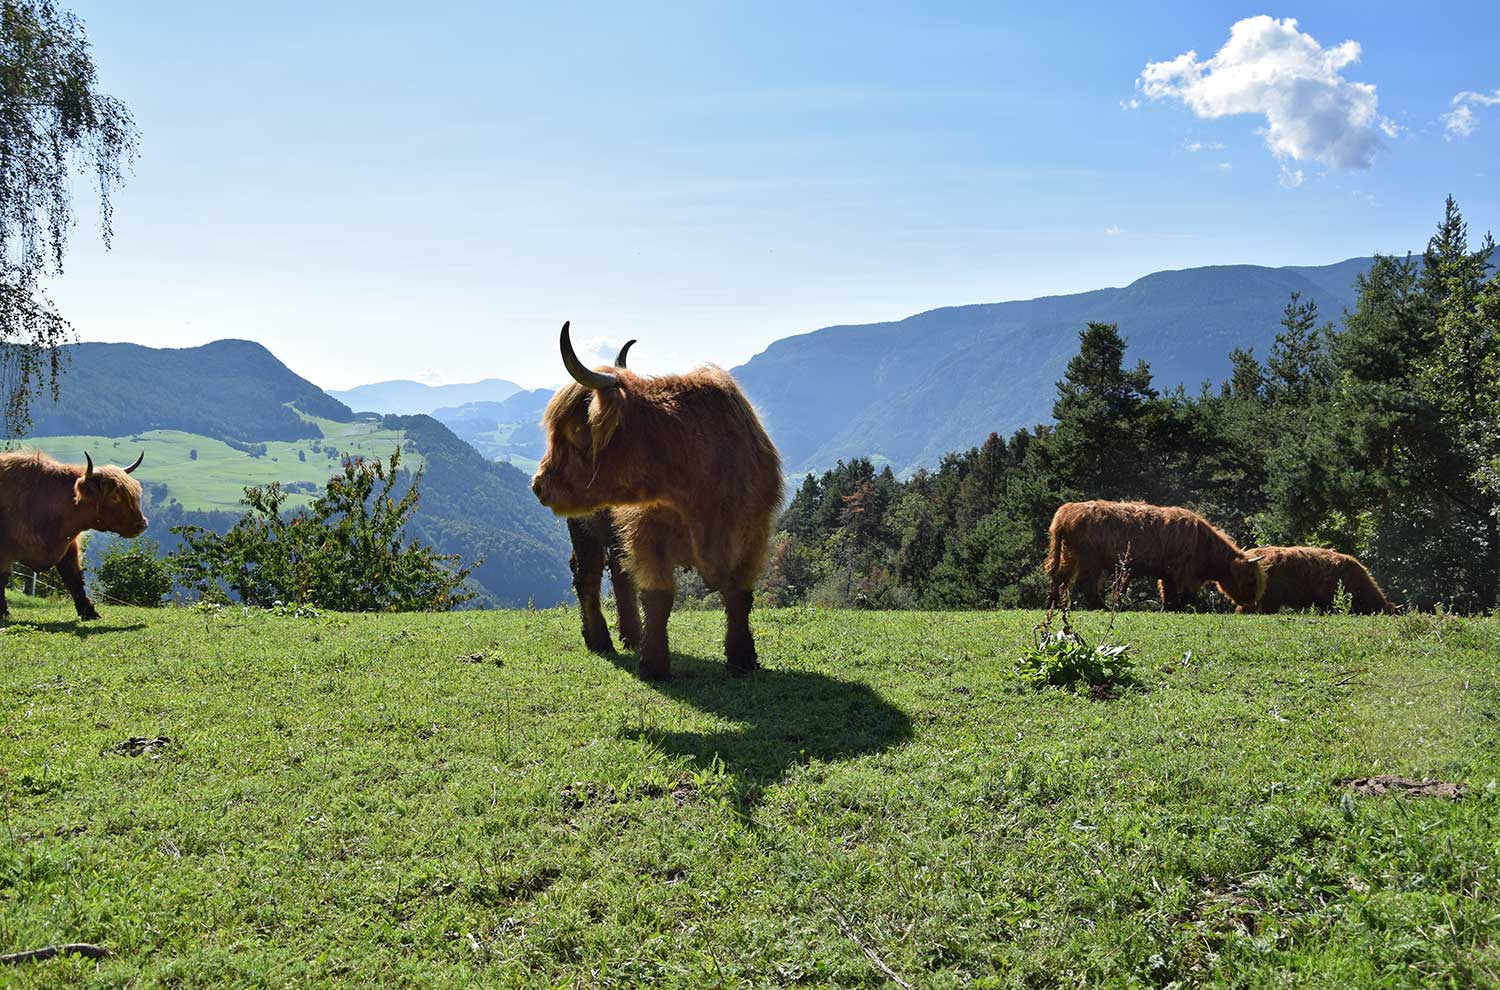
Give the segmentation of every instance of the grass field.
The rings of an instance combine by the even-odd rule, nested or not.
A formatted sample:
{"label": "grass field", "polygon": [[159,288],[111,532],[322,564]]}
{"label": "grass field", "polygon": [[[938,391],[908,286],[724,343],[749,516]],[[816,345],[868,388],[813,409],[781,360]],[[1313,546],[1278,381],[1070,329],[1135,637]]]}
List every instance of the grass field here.
{"label": "grass field", "polygon": [[[403,432],[383,429],[378,422],[358,421],[343,423],[306,417],[319,425],[324,433],[323,440],[267,441],[265,455],[257,457],[205,436],[170,430],[152,430],[131,437],[69,436],[30,438],[22,442],[67,463],[81,463],[85,450],[99,462],[129,464],[142,449],[147,457],[138,475],[143,481],[167,484],[170,493],[189,511],[239,510],[244,486],[309,482],[321,489],[338,469],[342,453],[387,458],[404,439]],[[403,464],[414,471],[423,461],[419,453],[403,451]],[[297,493],[287,500],[294,506],[306,505],[312,496]]]}
{"label": "grass field", "polygon": [[[1036,613],[903,614],[773,611],[756,614],[764,672],[732,680],[716,658],[721,618],[708,612],[673,617],[676,680],[658,687],[635,680],[631,663],[583,653],[571,611],[316,617],[106,608],[104,621],[79,627],[66,604],[21,599],[0,641],[0,953],[72,940],[103,944],[114,954],[101,962],[71,958],[0,969],[0,981],[24,987],[718,987],[894,987],[865,950],[913,987],[1274,986],[1500,986],[1500,621],[1427,616],[1352,618],[1121,615],[1113,636],[1134,643],[1141,683],[1112,702],[1019,687],[1009,671]],[[1384,772],[1466,783],[1464,800],[1354,797],[1341,780]],[[130,736],[171,740],[136,756],[117,749]],[[1096,636],[1104,620],[1085,614],[1081,631]]]}

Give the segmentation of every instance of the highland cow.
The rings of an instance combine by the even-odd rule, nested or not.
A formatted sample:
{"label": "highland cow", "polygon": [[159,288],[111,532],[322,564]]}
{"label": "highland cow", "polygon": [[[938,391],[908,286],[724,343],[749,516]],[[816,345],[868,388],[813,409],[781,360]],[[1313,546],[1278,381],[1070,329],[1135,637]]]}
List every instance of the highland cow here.
{"label": "highland cow", "polygon": [[654,679],[670,677],[667,625],[675,593],[675,566],[692,566],[722,598],[726,615],[725,654],[732,673],[748,673],[759,666],[749,621],[754,585],[765,565],[771,533],[782,502],[783,484],[779,456],[749,402],[728,374],[711,365],[686,374],[646,378],[624,368],[589,369],[575,355],[565,323],[559,338],[563,364],[575,382],[560,389],[548,405],[541,423],[549,443],[533,480],[533,490],[541,503],[564,517],[582,517],[607,508],[620,536],[627,572],[639,588],[646,621],[640,644],[640,676]]}
{"label": "highland cow", "polygon": [[1328,549],[1299,546],[1287,547],[1270,546],[1255,548],[1249,552],[1261,558],[1266,571],[1265,592],[1255,605],[1242,607],[1240,611],[1255,611],[1271,614],[1282,608],[1327,610],[1334,607],[1340,586],[1349,597],[1350,611],[1360,614],[1395,613],[1395,609],[1363,564],[1356,557]]}
{"label": "highland cow", "polygon": [[65,587],[71,594],[79,617],[86,621],[100,618],[85,589],[80,534],[87,530],[109,531],[132,539],[146,530],[148,522],[141,510],[141,485],[129,475],[141,465],[144,452],[128,467],[105,466],[96,468],[87,453],[85,466],[63,465],[38,452],[0,453],[0,619],[9,615],[5,592],[14,564],[20,563],[40,573],[55,567]]}
{"label": "highland cow", "polygon": [[1254,555],[1245,553],[1223,532],[1191,510],[1132,502],[1088,501],[1063,504],[1056,512],[1049,529],[1050,545],[1044,567],[1052,583],[1052,605],[1061,605],[1073,584],[1081,587],[1091,604],[1098,605],[1104,596],[1105,585],[1123,559],[1130,576],[1157,579],[1163,609],[1182,609],[1204,584],[1214,581],[1237,606],[1254,605],[1265,587],[1265,573]]}

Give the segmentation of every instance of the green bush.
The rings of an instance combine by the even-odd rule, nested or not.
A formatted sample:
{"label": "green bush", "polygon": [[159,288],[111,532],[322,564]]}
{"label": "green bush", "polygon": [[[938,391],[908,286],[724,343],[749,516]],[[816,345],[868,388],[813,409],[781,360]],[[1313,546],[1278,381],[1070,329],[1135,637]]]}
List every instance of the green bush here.
{"label": "green bush", "polygon": [[287,491],[278,484],[246,488],[243,503],[250,510],[223,535],[195,526],[173,527],[183,546],[172,558],[183,585],[209,601],[235,600],[245,605],[270,608],[306,606],[341,611],[446,611],[474,597],[465,582],[475,565],[462,565],[456,555],[444,555],[406,533],[419,504],[420,469],[401,493],[399,446],[385,464],[378,458],[348,459],[308,508],[289,512],[286,507]]}
{"label": "green bush", "polygon": [[125,604],[158,608],[173,589],[173,578],[168,563],[160,557],[158,543],[148,539],[115,542],[105,554],[96,571],[95,582],[101,594],[111,600]]}
{"label": "green bush", "polygon": [[1015,661],[1017,674],[1024,683],[1032,687],[1046,686],[1105,688],[1130,682],[1134,665],[1129,655],[1130,644],[1101,644],[1091,647],[1073,630],[1065,628],[1055,631],[1041,630],[1035,645],[1027,648]]}

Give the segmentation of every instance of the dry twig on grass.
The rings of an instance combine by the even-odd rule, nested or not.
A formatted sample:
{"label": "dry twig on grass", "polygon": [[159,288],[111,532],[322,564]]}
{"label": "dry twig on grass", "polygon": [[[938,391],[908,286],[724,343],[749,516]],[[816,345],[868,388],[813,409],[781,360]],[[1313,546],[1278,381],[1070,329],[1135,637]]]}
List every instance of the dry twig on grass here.
{"label": "dry twig on grass", "polygon": [[66,943],[10,954],[0,955],[0,965],[7,965],[43,961],[64,954],[74,954],[96,959],[106,958],[110,956],[109,949],[90,943]]}
{"label": "dry twig on grass", "polygon": [[869,960],[889,979],[905,990],[914,990],[913,985],[899,976],[879,957],[877,953],[860,938],[832,898],[825,894],[825,899],[833,910],[838,924],[843,934],[860,949]]}

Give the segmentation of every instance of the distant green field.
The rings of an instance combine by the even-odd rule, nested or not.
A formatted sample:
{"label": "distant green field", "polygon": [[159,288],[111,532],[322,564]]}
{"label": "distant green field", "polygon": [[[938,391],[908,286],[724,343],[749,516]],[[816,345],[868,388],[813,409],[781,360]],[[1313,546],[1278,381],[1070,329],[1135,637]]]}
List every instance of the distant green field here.
{"label": "distant green field", "polygon": [[[280,483],[309,482],[321,488],[338,469],[343,453],[388,459],[393,449],[405,439],[401,432],[382,429],[377,421],[343,423],[307,417],[320,426],[324,434],[323,440],[266,441],[266,454],[256,458],[223,442],[199,435],[169,430],[153,430],[132,437],[66,436],[29,438],[22,443],[69,463],[81,463],[86,450],[99,462],[130,463],[143,448],[147,458],[137,476],[144,481],[164,483],[185,509],[201,511],[238,509],[244,486]],[[423,463],[420,454],[403,450],[403,466],[415,470]],[[298,493],[288,500],[291,505],[305,505],[312,496]]]}
{"label": "distant green field", "polygon": [[[871,613],[770,610],[755,614],[764,671],[732,680],[719,657],[722,617],[698,611],[672,617],[675,681],[658,686],[636,680],[633,659],[584,653],[574,610],[292,618],[264,612],[104,608],[104,621],[80,626],[65,602],[18,599],[0,654],[0,954],[68,941],[98,942],[113,955],[0,968],[0,984],[23,987],[736,987],[880,988],[897,985],[877,964],[923,990],[1014,987],[1500,987],[1500,620],[1424,615],[1374,618],[1121,614],[1111,636],[1134,645],[1141,683],[1110,702],[1022,687],[1011,662],[1039,619],[1037,613]],[[1462,800],[1357,795],[1344,781],[1376,773],[1436,778],[1468,787]],[[1083,615],[1085,636],[1103,635],[1104,617]]]}

